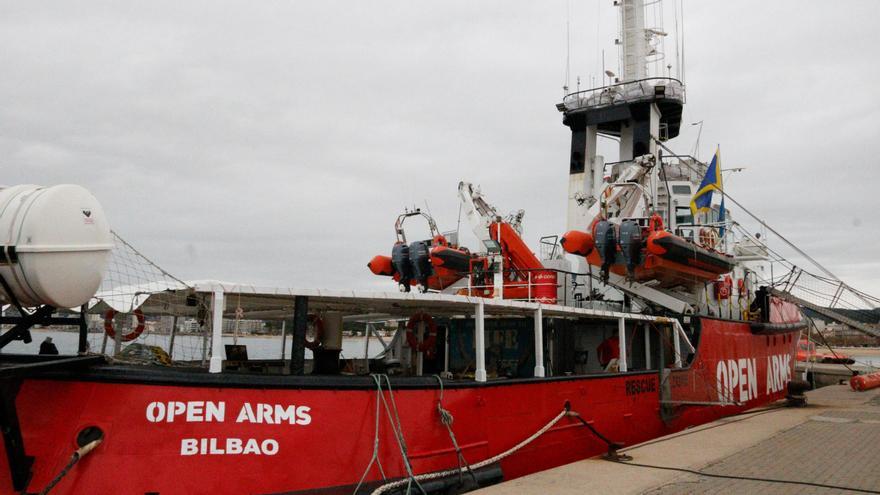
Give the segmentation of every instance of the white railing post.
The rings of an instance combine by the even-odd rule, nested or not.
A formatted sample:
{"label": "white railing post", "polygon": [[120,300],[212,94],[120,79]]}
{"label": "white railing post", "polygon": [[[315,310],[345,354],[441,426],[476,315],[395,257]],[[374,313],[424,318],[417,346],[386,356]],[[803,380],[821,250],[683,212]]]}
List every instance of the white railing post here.
{"label": "white railing post", "polygon": [[528,301],[532,301],[533,300],[532,291],[532,271],[528,271],[527,274],[528,292]]}
{"label": "white railing post", "polygon": [[284,361],[286,353],[286,320],[282,320],[282,324],[281,333],[282,337],[281,342],[281,360]]}
{"label": "white railing post", "polygon": [[646,369],[651,369],[652,367],[651,355],[650,340],[650,323],[645,321],[644,326],[645,354],[646,364]]}
{"label": "white railing post", "polygon": [[373,330],[373,323],[366,323],[365,328],[365,334],[364,355],[364,359],[366,362],[369,358],[369,345]]}
{"label": "white railing post", "polygon": [[484,315],[484,306],[482,298],[479,298],[476,306],[475,319],[475,347],[476,359],[475,380],[479,382],[485,382],[487,379],[485,364],[485,338]]}
{"label": "white railing post", "polygon": [[543,354],[543,314],[542,307],[540,303],[534,313],[534,328],[535,360],[534,377],[544,377],[545,375],[544,359]]}
{"label": "white railing post", "polygon": [[674,337],[673,338],[675,357],[675,367],[680,368],[682,367],[681,351],[680,338],[680,334],[677,327],[673,325],[672,329]]}
{"label": "white railing post", "polygon": [[496,271],[493,276],[493,298],[498,299],[504,299],[504,265],[502,256],[500,254],[494,256],[496,263]]}
{"label": "white railing post", "polygon": [[625,319],[621,316],[618,323],[618,332],[619,348],[618,369],[619,372],[628,372],[627,355],[627,346],[625,326]]}
{"label": "white railing post", "polygon": [[209,369],[209,373],[220,373],[222,370],[223,355],[222,343],[223,313],[225,306],[224,294],[222,289],[215,288],[212,297],[212,332],[211,355]]}

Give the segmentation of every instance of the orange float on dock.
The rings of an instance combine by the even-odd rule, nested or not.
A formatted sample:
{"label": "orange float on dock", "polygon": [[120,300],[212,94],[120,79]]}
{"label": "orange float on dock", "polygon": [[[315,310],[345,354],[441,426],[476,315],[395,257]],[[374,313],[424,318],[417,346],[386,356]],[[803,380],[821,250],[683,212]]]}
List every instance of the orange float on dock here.
{"label": "orange float on dock", "polygon": [[869,374],[853,376],[850,380],[850,386],[855,391],[864,391],[879,387],[880,387],[880,372],[877,372]]}

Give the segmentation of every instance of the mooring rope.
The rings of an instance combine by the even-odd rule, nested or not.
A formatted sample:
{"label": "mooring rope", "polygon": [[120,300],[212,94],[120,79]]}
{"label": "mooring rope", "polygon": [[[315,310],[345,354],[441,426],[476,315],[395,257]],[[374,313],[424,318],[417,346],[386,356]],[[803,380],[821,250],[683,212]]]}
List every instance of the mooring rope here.
{"label": "mooring rope", "polygon": [[[477,470],[481,468],[498,462],[522,449],[541,436],[545,433],[563,418],[567,416],[569,411],[568,408],[564,408],[561,412],[533,434],[513,447],[497,455],[475,464],[466,469]],[[434,480],[461,473],[466,468],[455,468],[451,469],[418,475],[413,480],[420,481]],[[389,491],[407,484],[409,480],[399,480],[380,486],[374,490],[370,495],[380,495]]]}
{"label": "mooring rope", "polygon": [[[409,494],[413,484],[422,494],[427,495],[427,493],[421,485],[418,478],[413,472],[403,432],[403,430],[390,381],[388,375],[382,374],[372,376],[377,386],[377,394],[383,405],[396,440],[397,441],[408,477],[404,480],[400,480],[398,486],[407,485],[406,493]],[[382,390],[382,380],[384,379],[391,405],[391,407]]]}
{"label": "mooring rope", "polygon": [[381,385],[377,383],[376,399],[374,436],[373,451],[370,461],[358,483],[353,493],[357,494],[374,463],[377,465],[383,480],[386,480],[387,478],[381,464],[379,456],[379,447],[380,439],[379,435],[380,411],[380,404],[382,400],[381,396],[382,392]]}
{"label": "mooring rope", "polygon": [[473,480],[475,485],[479,485],[474,472],[465,458],[453,431],[452,426],[454,418],[450,411],[444,408],[442,404],[444,390],[444,386],[440,375],[432,375],[437,379],[440,388],[437,406],[438,413],[440,417],[440,421],[446,428],[456,452],[459,466],[459,483],[463,485],[463,478],[464,472],[468,472]]}
{"label": "mooring rope", "polygon": [[69,472],[79,460],[90,452],[100,444],[103,439],[103,434],[102,436],[81,447],[74,452],[66,466],[58,473],[40,493],[40,495],[47,495]]}

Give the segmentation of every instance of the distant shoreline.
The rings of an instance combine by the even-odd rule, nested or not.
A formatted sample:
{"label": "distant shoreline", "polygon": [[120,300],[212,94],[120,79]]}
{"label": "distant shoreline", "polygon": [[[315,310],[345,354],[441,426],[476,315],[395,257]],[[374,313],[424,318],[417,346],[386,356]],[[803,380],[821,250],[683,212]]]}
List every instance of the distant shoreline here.
{"label": "distant shoreline", "polygon": [[[844,347],[838,346],[832,348],[837,352],[849,355],[867,356],[874,357],[880,357],[880,347]],[[827,347],[816,344],[817,351],[827,350]]]}

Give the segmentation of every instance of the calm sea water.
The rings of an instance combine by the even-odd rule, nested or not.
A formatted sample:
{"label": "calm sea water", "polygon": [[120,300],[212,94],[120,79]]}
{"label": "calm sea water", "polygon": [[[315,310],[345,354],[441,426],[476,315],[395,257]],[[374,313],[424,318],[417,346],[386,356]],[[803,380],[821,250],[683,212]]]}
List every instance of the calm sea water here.
{"label": "calm sea water", "polygon": [[843,351],[847,354],[854,359],[857,363],[866,365],[874,367],[880,369],[880,356],[863,356],[859,355],[855,352],[849,352]]}
{"label": "calm sea water", "polygon": [[[38,354],[40,342],[50,336],[61,354],[75,354],[78,346],[78,333],[43,329],[32,329],[31,333],[33,340],[29,345],[15,340],[3,348],[3,353]],[[238,338],[237,344],[247,346],[248,358],[253,359],[277,359],[281,358],[282,340],[281,336],[247,336]],[[202,357],[203,338],[195,335],[176,335],[174,345],[173,358],[177,360],[196,360]],[[342,355],[348,358],[364,356],[365,346],[365,337],[345,337],[343,341]],[[170,335],[144,334],[134,342],[143,344],[159,346],[168,351]],[[104,333],[90,333],[88,338],[90,349],[96,352],[102,349]],[[369,356],[375,358],[383,349],[378,339],[371,336],[369,346]],[[112,353],[114,342],[110,339],[106,343],[106,353]],[[285,343],[287,357],[289,357],[291,341],[289,335]],[[224,336],[223,344],[233,344],[233,336]],[[306,349],[306,358],[311,358],[311,351]],[[386,344],[390,342],[391,338],[385,338]]]}

